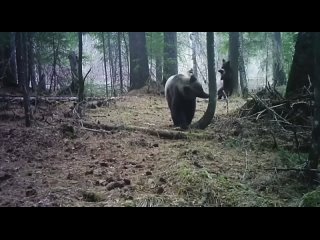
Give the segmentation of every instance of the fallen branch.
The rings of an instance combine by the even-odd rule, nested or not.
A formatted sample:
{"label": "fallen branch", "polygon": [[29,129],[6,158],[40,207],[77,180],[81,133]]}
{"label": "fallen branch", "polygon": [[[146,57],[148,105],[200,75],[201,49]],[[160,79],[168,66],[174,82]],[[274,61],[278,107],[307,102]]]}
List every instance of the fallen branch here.
{"label": "fallen branch", "polygon": [[265,170],[281,171],[301,171],[299,172],[304,171],[306,171],[320,173],[320,170],[316,169],[309,169],[293,168],[266,168]]}
{"label": "fallen branch", "polygon": [[91,67],[85,76],[83,80],[84,83],[85,81],[85,80],[92,69]]}
{"label": "fallen branch", "polygon": [[96,129],[86,128],[87,127],[82,127],[81,129],[94,132],[103,133],[110,133],[110,131],[103,130],[99,129],[101,130]]}
{"label": "fallen branch", "polygon": [[152,129],[141,127],[126,126],[122,125],[119,126],[102,124],[98,124],[86,122],[83,122],[83,127],[87,128],[86,130],[90,129],[95,130],[107,130],[105,131],[118,130],[139,131],[161,138],[170,139],[185,139],[195,137],[193,138],[208,139],[213,139],[215,135],[204,134],[200,134],[187,132],[177,131],[162,130],[158,129]]}

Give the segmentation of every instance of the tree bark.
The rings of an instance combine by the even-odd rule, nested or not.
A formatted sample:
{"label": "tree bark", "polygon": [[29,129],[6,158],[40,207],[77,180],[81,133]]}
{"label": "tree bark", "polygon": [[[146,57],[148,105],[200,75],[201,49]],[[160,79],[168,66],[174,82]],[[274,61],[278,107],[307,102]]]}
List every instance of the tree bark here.
{"label": "tree bark", "polygon": [[27,83],[27,55],[28,57],[26,44],[27,42],[27,33],[25,32],[17,32],[16,35],[16,47],[17,63],[18,77],[19,81],[22,85],[23,95],[24,104],[25,116],[25,121],[26,127],[30,127],[31,126],[30,115],[30,106],[29,93]]}
{"label": "tree bark", "polygon": [[295,51],[290,71],[286,91],[286,98],[290,98],[297,94],[304,92],[308,88],[310,92],[314,90],[310,87],[310,83],[309,79],[313,78],[313,70],[314,61],[312,49],[312,32],[299,32],[298,35],[295,47]]}
{"label": "tree bark", "polygon": [[[124,31],[123,33],[123,37],[125,48],[126,55],[127,67],[127,71],[129,77],[130,75],[130,67],[129,54],[129,50],[125,35]],[[128,87],[130,83],[130,79],[128,76],[127,78],[129,81],[129,83],[127,80],[127,85]]]}
{"label": "tree bark", "polygon": [[118,43],[119,59],[119,63],[120,79],[120,93],[123,94],[123,82],[122,67],[122,58],[121,54],[122,56],[121,45],[121,32],[118,32]]}
{"label": "tree bark", "polygon": [[71,93],[78,94],[79,88],[79,78],[78,73],[79,71],[78,64],[79,66],[78,59],[79,61],[78,57],[74,51],[71,51],[68,56],[68,57],[70,64],[71,73],[72,77],[72,82],[70,86]]}
{"label": "tree bark", "polygon": [[233,72],[232,76],[233,88],[233,93],[236,93],[234,94],[239,95],[238,70],[239,72],[239,44],[240,46],[239,39],[239,32],[229,32],[229,55],[230,65]]}
{"label": "tree bark", "polygon": [[285,85],[286,83],[286,75],[284,69],[282,46],[281,33],[279,32],[274,32],[273,35],[273,74],[274,86],[278,86]]}
{"label": "tree bark", "polygon": [[164,83],[166,82],[169,77],[178,73],[177,49],[177,32],[164,32],[164,49],[163,58],[164,56],[163,65],[163,77]]}
{"label": "tree bark", "polygon": [[106,94],[107,98],[109,96],[108,89],[108,79],[107,74],[106,59],[106,52],[105,39],[104,32],[101,32],[102,37],[103,49],[103,56],[104,70],[105,76],[106,90]]}
{"label": "tree bark", "polygon": [[248,96],[248,85],[245,68],[244,57],[243,51],[244,51],[243,37],[243,33],[241,32],[240,31],[240,35],[239,56],[239,67],[240,79],[240,83],[242,95],[243,98],[247,98]]}
{"label": "tree bark", "polygon": [[82,102],[84,99],[84,81],[82,71],[82,53],[83,49],[82,36],[82,32],[78,32],[78,37],[79,45],[78,43],[79,53],[78,71],[79,83],[79,94],[78,99],[79,97],[79,102]]}
{"label": "tree bark", "polygon": [[130,61],[130,90],[135,89],[139,89],[145,86],[146,83],[149,76],[149,70],[147,54],[146,43],[146,39],[145,32],[129,32],[129,39]]}
{"label": "tree bark", "polygon": [[115,72],[114,74],[115,70],[114,69],[113,58],[111,46],[111,35],[109,31],[107,35],[108,51],[109,58],[110,74],[110,82],[111,92],[111,96],[113,95],[114,85],[114,78]]}
{"label": "tree bark", "polygon": [[[314,88],[314,112],[313,121],[312,142],[311,149],[309,153],[308,159],[308,163],[306,169],[317,169],[319,161],[320,155],[320,32],[312,33],[314,35],[313,40],[314,65],[314,71],[313,78],[311,78]],[[317,176],[315,172],[307,171],[309,177],[309,181],[313,181]]]}
{"label": "tree bark", "polygon": [[192,53],[193,69],[193,73],[196,78],[198,78],[198,68],[196,56],[197,54],[197,43],[196,39],[198,38],[198,32],[192,32],[190,35],[190,39],[192,43],[191,46],[192,44]]}
{"label": "tree bark", "polygon": [[35,59],[34,48],[34,34],[33,32],[29,32],[28,35],[28,80],[29,78],[28,82],[31,82],[32,90],[35,91],[37,90],[37,86],[35,76],[36,78],[35,68],[35,64],[34,57]]}
{"label": "tree bark", "polygon": [[10,35],[10,71],[12,75],[12,79],[11,84],[13,84],[15,86],[17,85],[18,81],[17,65],[16,58],[16,47],[15,36],[15,32],[11,32]]}
{"label": "tree bark", "polygon": [[207,108],[206,111],[203,116],[194,126],[195,128],[204,129],[210,124],[214,116],[216,107],[217,91],[215,64],[214,45],[214,33],[212,32],[207,32],[207,47],[208,69],[209,91],[209,103]]}
{"label": "tree bark", "polygon": [[162,58],[160,56],[156,56],[156,80],[159,85],[162,81]]}

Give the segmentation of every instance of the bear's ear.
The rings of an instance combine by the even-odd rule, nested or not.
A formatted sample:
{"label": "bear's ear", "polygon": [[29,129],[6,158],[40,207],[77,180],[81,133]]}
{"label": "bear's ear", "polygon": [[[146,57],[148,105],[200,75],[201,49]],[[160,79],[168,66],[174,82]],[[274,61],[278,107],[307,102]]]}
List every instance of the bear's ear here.
{"label": "bear's ear", "polygon": [[219,69],[218,71],[221,75],[222,73],[223,75],[224,71],[223,69]]}
{"label": "bear's ear", "polygon": [[191,75],[190,78],[190,83],[193,83],[197,81],[197,78],[193,75]]}
{"label": "bear's ear", "polygon": [[222,61],[224,65],[225,61],[226,62],[224,58]]}

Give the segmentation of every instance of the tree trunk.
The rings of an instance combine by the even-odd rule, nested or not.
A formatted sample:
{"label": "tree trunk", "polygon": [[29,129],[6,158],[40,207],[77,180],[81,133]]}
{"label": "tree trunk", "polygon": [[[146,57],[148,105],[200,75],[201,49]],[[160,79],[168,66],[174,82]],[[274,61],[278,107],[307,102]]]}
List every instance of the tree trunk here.
{"label": "tree trunk", "polygon": [[78,32],[78,37],[79,43],[78,48],[79,46],[79,57],[78,68],[79,86],[79,94],[78,99],[79,97],[79,102],[82,102],[84,99],[84,81],[82,71],[82,53],[83,49],[82,36],[82,32]]}
{"label": "tree trunk", "polygon": [[209,103],[207,108],[206,111],[201,119],[196,123],[195,123],[194,127],[201,129],[205,129],[211,122],[214,116],[216,107],[217,91],[215,64],[214,45],[214,33],[212,32],[207,32],[207,47],[208,69],[209,91]]}
{"label": "tree trunk", "polygon": [[106,93],[107,99],[109,95],[108,92],[108,80],[107,73],[106,60],[106,56],[105,41],[104,32],[100,33],[102,34],[103,52],[104,70],[105,75],[106,89]]}
{"label": "tree trunk", "polygon": [[111,38],[110,33],[109,31],[107,36],[108,48],[109,59],[110,73],[110,79],[111,91],[111,95],[113,95],[114,85],[113,87],[114,80],[113,82],[114,78],[114,70],[113,59],[111,45]]}
{"label": "tree trunk", "polygon": [[265,79],[265,87],[269,86],[268,85],[268,74],[269,58],[269,49],[268,38],[268,34],[269,33],[265,32],[265,37],[266,53],[266,59],[265,66],[266,64]]}
{"label": "tree trunk", "polygon": [[[304,92],[305,88],[309,89],[310,85],[309,77],[313,79],[313,75],[312,68],[314,60],[312,50],[312,32],[299,32],[298,35],[295,47],[295,51],[290,71],[286,91],[286,99],[300,93]],[[312,91],[312,89],[309,90]]]}
{"label": "tree trunk", "polygon": [[0,37],[3,42],[1,46],[0,47],[0,84],[2,80],[2,82],[4,87],[15,87],[17,86],[17,82],[14,69],[11,65],[15,57],[14,44],[14,38],[13,40],[11,35],[15,33],[7,32],[0,32]]}
{"label": "tree trunk", "polygon": [[15,36],[15,32],[11,32],[10,35],[10,71],[12,75],[12,81],[9,83],[15,86],[17,85],[18,81],[17,67],[16,56],[16,47]]}
{"label": "tree trunk", "polygon": [[53,56],[52,73],[50,83],[50,90],[48,91],[52,92],[52,87],[54,91],[55,89],[55,84],[56,74],[57,76],[56,71],[57,60],[58,48],[58,43],[56,48],[55,40],[54,35],[52,40],[53,52]]}
{"label": "tree trunk", "polygon": [[121,42],[120,38],[121,32],[118,32],[118,42],[119,58],[119,63],[120,79],[120,93],[123,94],[123,82],[122,67],[122,60],[121,55],[122,55],[121,51],[122,53],[121,48]]}
{"label": "tree trunk", "polygon": [[46,90],[46,82],[45,73],[44,75],[41,59],[40,54],[40,49],[38,44],[40,43],[36,42],[35,51],[35,56],[36,66],[38,74],[38,90],[41,92],[45,92]]}
{"label": "tree trunk", "polygon": [[28,35],[28,80],[29,78],[28,82],[32,81],[31,82],[32,90],[35,91],[37,90],[37,86],[35,77],[36,77],[35,69],[34,52],[34,34],[33,32],[29,32]]}
{"label": "tree trunk", "polygon": [[163,78],[164,82],[162,83],[166,84],[165,83],[169,77],[178,73],[177,49],[177,32],[164,32],[164,48],[163,59],[164,57],[163,64]]}
{"label": "tree trunk", "polygon": [[149,76],[149,70],[147,54],[146,43],[146,37],[145,32],[129,32],[129,40],[130,62],[130,90],[135,89],[139,89],[145,86],[146,83]]}
{"label": "tree trunk", "polygon": [[239,45],[240,47],[239,38],[239,32],[229,32],[229,56],[230,64],[232,71],[233,92],[237,95],[239,95],[239,85],[238,81],[239,61]]}
{"label": "tree trunk", "polygon": [[[311,79],[314,87],[314,102],[315,100],[314,108],[313,125],[312,138],[312,142],[311,149],[309,153],[308,162],[306,170],[313,169],[317,169],[319,161],[320,155],[320,33],[318,32],[316,33],[311,33],[314,35],[313,40],[314,65],[313,76]],[[315,172],[309,171],[307,173],[309,177],[309,181],[315,180],[317,176]]]}
{"label": "tree trunk", "polygon": [[[128,70],[127,69],[128,76],[129,76],[130,76],[130,66],[129,55],[129,51],[127,42],[125,37],[125,33],[123,31],[123,38],[125,47],[126,55],[127,66]],[[130,79],[127,76],[127,78],[129,81],[127,81],[127,86],[129,86],[130,82],[129,83]]]}
{"label": "tree trunk", "polygon": [[191,43],[192,47],[192,53],[193,69],[193,73],[196,78],[198,78],[198,68],[196,56],[197,52],[197,41],[196,41],[198,37],[198,32],[193,32],[190,34],[190,38],[192,45]]}
{"label": "tree trunk", "polygon": [[157,55],[156,58],[156,80],[158,84],[161,84],[162,80],[162,59],[161,57]]}
{"label": "tree trunk", "polygon": [[240,84],[243,98],[247,98],[248,96],[248,85],[245,68],[244,59],[244,55],[243,53],[244,49],[243,38],[243,34],[241,31],[240,36],[239,54],[239,66],[240,80]]}
{"label": "tree trunk", "polygon": [[46,84],[45,75],[46,74],[42,73],[42,69],[41,65],[38,65],[39,78],[38,89],[41,92],[45,92],[46,90]]}
{"label": "tree trunk", "polygon": [[25,117],[25,121],[26,127],[30,127],[31,126],[30,117],[30,103],[28,90],[27,81],[27,54],[27,45],[26,47],[27,39],[27,33],[25,32],[17,32],[16,35],[16,47],[17,63],[18,77],[19,81],[22,85],[24,103]]}
{"label": "tree trunk", "polygon": [[281,37],[281,33],[279,32],[274,32],[273,35],[273,74],[274,86],[278,86],[285,85],[286,83],[286,77],[284,69],[283,59],[282,44]]}
{"label": "tree trunk", "polygon": [[72,78],[72,82],[70,86],[71,93],[78,94],[79,88],[79,78],[78,74],[79,70],[78,65],[79,65],[78,60],[78,58],[75,52],[73,51],[71,51],[68,56],[69,62],[70,62],[70,66]]}

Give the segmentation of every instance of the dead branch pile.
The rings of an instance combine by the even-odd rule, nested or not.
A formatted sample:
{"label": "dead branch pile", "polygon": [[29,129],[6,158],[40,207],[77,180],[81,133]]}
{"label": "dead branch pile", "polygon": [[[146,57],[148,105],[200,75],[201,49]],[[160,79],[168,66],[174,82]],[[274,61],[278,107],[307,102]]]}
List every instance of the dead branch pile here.
{"label": "dead branch pile", "polygon": [[313,98],[312,94],[297,95],[289,99],[286,99],[279,93],[274,89],[270,88],[266,88],[254,95],[250,95],[251,99],[239,110],[239,116],[242,118],[247,118],[256,121],[260,119],[275,121],[276,122],[284,127],[302,127],[311,128],[311,123],[313,103],[312,98]]}

